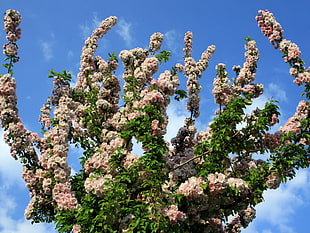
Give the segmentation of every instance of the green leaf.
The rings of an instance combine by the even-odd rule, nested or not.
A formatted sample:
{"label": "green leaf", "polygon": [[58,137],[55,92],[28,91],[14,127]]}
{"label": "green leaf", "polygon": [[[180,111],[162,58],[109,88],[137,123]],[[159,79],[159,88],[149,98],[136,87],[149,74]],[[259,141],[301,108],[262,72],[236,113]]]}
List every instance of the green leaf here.
{"label": "green leaf", "polygon": [[167,62],[168,61],[170,56],[171,56],[171,52],[169,51],[163,50],[160,52],[161,53],[154,56],[157,58],[160,63],[165,62]]}
{"label": "green leaf", "polygon": [[175,93],[174,99],[178,101],[183,100],[181,99],[187,98],[187,91],[183,90],[177,90]]}

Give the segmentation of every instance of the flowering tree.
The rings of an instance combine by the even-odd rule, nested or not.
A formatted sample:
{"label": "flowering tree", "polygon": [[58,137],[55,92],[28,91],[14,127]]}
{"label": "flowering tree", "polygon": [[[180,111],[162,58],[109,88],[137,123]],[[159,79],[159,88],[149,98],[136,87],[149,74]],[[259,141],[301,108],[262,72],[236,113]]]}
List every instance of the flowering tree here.
{"label": "flowering tree", "polygon": [[[4,46],[6,74],[0,76],[0,114],[1,124],[6,133],[4,138],[10,147],[12,156],[23,164],[22,175],[30,192],[31,200],[25,212],[26,218],[36,222],[55,222],[59,232],[239,232],[255,218],[255,206],[263,200],[262,195],[265,190],[278,188],[280,183],[293,178],[297,169],[309,167],[309,101],[303,100],[298,104],[296,112],[276,133],[270,133],[270,128],[278,122],[279,111],[275,101],[267,102],[264,107],[246,115],[244,109],[263,93],[263,84],[254,83],[259,53],[254,40],[247,37],[245,47],[245,61],[243,66],[234,66],[235,78],[229,80],[225,64],[218,64],[212,93],[219,108],[205,132],[198,132],[194,122],[199,116],[200,88],[199,80],[215,50],[215,46],[209,46],[197,62],[192,56],[192,32],[186,32],[184,39],[184,63],[175,65],[154,78],[161,63],[169,59],[170,51],[160,50],[164,35],[156,33],[151,36],[148,49],[137,48],[120,52],[119,57],[124,65],[122,99],[120,95],[120,80],[114,75],[118,65],[118,59],[113,52],[107,60],[95,55],[98,41],[116,24],[117,17],[106,18],[86,41],[82,50],[80,71],[76,85],[70,86],[71,75],[67,71],[59,72],[51,71],[49,77],[55,79],[52,94],[41,109],[40,121],[42,125],[42,134],[32,133],[25,128],[18,114],[15,80],[13,76],[13,65],[19,61],[17,41],[20,37],[21,16],[17,10],[7,10],[4,19],[4,29],[7,33],[7,42]],[[283,38],[283,30],[272,13],[261,10],[256,18],[258,25],[274,47],[282,52],[284,60],[290,67],[290,72],[296,84],[305,87],[303,94],[306,100],[310,97],[310,71],[305,68],[298,46]],[[167,107],[173,95],[176,100],[187,99],[188,116],[170,144],[164,138],[168,122]],[[72,176],[67,160],[70,144],[80,147],[84,153],[80,157],[82,169]],[[133,139],[142,144],[143,155],[133,154]],[[186,90],[180,90],[178,74],[182,74],[187,78]],[[262,155],[269,152],[270,156]]]}

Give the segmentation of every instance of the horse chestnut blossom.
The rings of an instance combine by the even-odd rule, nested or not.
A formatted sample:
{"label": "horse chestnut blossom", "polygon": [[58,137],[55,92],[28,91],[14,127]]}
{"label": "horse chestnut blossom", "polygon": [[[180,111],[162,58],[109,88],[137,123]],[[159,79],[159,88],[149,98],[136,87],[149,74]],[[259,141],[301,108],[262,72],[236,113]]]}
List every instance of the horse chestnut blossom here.
{"label": "horse chestnut blossom", "polygon": [[[135,48],[121,51],[118,56],[112,52],[106,60],[97,54],[98,42],[117,22],[117,17],[112,16],[104,20],[86,41],[81,53],[80,71],[76,85],[70,83],[72,76],[66,71],[49,73],[54,85],[50,96],[42,106],[39,120],[42,126],[42,134],[28,131],[19,116],[17,106],[16,83],[13,73],[13,64],[19,61],[17,42],[21,35],[21,15],[16,10],[8,10],[3,18],[7,42],[4,46],[7,73],[0,76],[0,117],[1,125],[5,131],[4,140],[11,148],[11,156],[23,163],[22,174],[31,198],[25,212],[25,217],[35,222],[55,222],[59,232],[238,232],[247,227],[256,215],[255,206],[264,200],[262,195],[265,190],[278,188],[281,182],[294,177],[296,169],[310,167],[309,146],[309,70],[304,67],[300,49],[295,43],[285,39],[281,26],[270,11],[259,11],[257,18],[258,25],[274,47],[279,49],[290,68],[289,72],[297,85],[304,86],[305,99],[300,101],[295,114],[274,133],[268,131],[279,122],[278,106],[273,101],[267,102],[263,108],[245,114],[244,109],[263,93],[263,85],[255,82],[259,53],[254,40],[246,38],[243,66],[234,66],[235,78],[230,79],[224,63],[218,63],[212,93],[219,108],[205,131],[199,133],[196,123],[200,113],[200,78],[204,78],[204,74],[215,51],[215,46],[210,44],[197,61],[192,55],[193,32],[185,32],[182,63],[173,64],[170,70],[160,70],[160,64],[168,60],[168,51],[161,51],[164,35],[158,32],[151,35],[148,48]],[[187,113],[183,123],[169,143],[165,138],[169,118],[167,110],[174,96],[176,101],[185,98]],[[79,156],[81,169],[73,174],[68,159],[72,144],[80,148]],[[115,75],[119,66],[118,57],[123,62],[123,75]],[[135,144],[141,145],[142,152],[135,152]],[[270,153],[269,159],[261,156],[266,152]],[[180,78],[180,74],[186,78],[186,85]],[[231,215],[231,221],[225,221]]]}

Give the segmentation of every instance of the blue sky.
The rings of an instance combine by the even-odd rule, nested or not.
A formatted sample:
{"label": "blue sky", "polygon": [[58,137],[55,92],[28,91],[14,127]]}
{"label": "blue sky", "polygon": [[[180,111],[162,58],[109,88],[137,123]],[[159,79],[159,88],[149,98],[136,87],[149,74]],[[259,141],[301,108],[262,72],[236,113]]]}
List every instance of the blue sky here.
{"label": "blue sky", "polygon": [[[302,89],[294,85],[288,71],[288,65],[283,62],[279,51],[274,50],[267,39],[261,34],[254,17],[259,9],[269,9],[281,24],[286,38],[298,44],[302,52],[302,57],[309,65],[310,59],[309,29],[310,25],[309,13],[310,4],[308,0],[291,1],[287,0],[269,0],[251,1],[239,0],[205,1],[161,0],[154,1],[130,0],[99,1],[63,0],[46,1],[42,0],[1,0],[0,13],[11,8],[20,11],[23,16],[22,26],[22,38],[19,42],[21,61],[15,65],[14,75],[17,81],[20,114],[26,127],[37,132],[41,131],[38,121],[41,106],[50,94],[52,83],[47,77],[50,69],[57,71],[70,70],[74,76],[78,73],[81,50],[84,41],[104,18],[113,15],[119,17],[119,22],[100,43],[98,54],[106,58],[108,52],[139,47],[145,48],[148,44],[150,35],[156,31],[165,34],[163,49],[173,51],[172,61],[182,61],[183,34],[189,30],[194,33],[193,56],[198,60],[201,54],[210,44],[216,44],[217,50],[201,80],[202,87],[202,112],[198,124],[202,131],[211,119],[215,107],[211,93],[216,63],[226,63],[231,76],[230,67],[243,64],[244,38],[249,35],[256,41],[260,52],[256,82],[265,84],[265,94],[254,103],[260,107],[270,96],[280,101],[282,125],[294,112]],[[307,221],[310,215],[310,169],[298,172],[296,179],[284,185],[278,190],[267,191],[264,202],[257,207],[257,218],[245,232],[258,233],[307,233],[309,228]],[[1,129],[0,152],[0,233],[17,233],[32,232],[36,233],[53,232],[53,224],[39,224],[31,225],[29,221],[24,220],[23,213],[29,200],[28,193],[21,178],[21,166],[9,156],[9,150],[2,140],[3,134]],[[170,120],[175,123],[169,127],[171,137],[177,130],[176,125],[181,125],[186,113],[180,105],[173,104],[169,109]],[[0,30],[0,44],[5,43],[5,33]],[[6,71],[0,68],[2,74]]]}

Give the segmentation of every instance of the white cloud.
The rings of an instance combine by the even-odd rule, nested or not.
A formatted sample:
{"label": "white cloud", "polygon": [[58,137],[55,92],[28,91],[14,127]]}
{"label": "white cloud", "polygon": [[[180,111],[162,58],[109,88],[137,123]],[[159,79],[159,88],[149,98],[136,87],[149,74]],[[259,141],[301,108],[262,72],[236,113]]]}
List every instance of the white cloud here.
{"label": "white cloud", "polygon": [[182,57],[182,46],[184,45],[179,42],[182,41],[182,37],[174,30],[167,31],[169,32],[164,33],[164,44],[166,44],[167,48],[172,51],[172,53],[179,57]]}
{"label": "white cloud", "polygon": [[14,185],[24,186],[23,179],[22,181],[21,175],[21,171],[22,167],[19,161],[16,161],[10,154],[10,150],[9,146],[3,141],[4,132],[1,128],[0,133],[0,151],[1,151],[0,155],[1,159],[0,168],[0,174],[1,182],[2,186],[7,187]]}
{"label": "white cloud", "polygon": [[280,101],[284,101],[287,102],[288,100],[286,93],[287,92],[278,85],[274,83],[269,83],[267,87],[268,94],[274,95],[275,98]]}
{"label": "white cloud", "polygon": [[74,56],[74,52],[71,50],[69,50],[67,54],[67,57],[73,57]]}
{"label": "white cloud", "polygon": [[133,39],[131,33],[131,28],[132,24],[128,22],[121,18],[116,26],[116,31],[122,38],[125,42],[128,47],[132,46]]}
{"label": "white cloud", "polygon": [[39,44],[42,50],[43,54],[45,60],[47,61],[51,60],[54,56],[53,51],[53,46],[55,41],[55,37],[54,33],[51,33],[50,36],[51,38],[48,40],[41,40],[40,39]]}
{"label": "white cloud", "polygon": [[99,26],[101,22],[98,17],[96,12],[93,12],[93,17],[91,23],[86,23],[82,25],[83,24],[78,25],[78,27],[79,27],[81,31],[82,37],[84,40],[91,36],[93,30],[94,30]]}
{"label": "white cloud", "polygon": [[85,39],[89,37],[90,36],[91,36],[92,29],[91,28],[89,25],[79,25],[79,29],[81,30],[82,38]]}
{"label": "white cloud", "polygon": [[185,101],[175,102],[176,101],[171,101],[171,102],[167,109],[168,118],[167,135],[166,133],[165,138],[168,142],[169,141],[174,137],[177,135],[179,128],[183,126],[184,124],[184,119],[189,116],[189,114],[186,109],[185,106]]}
{"label": "white cloud", "polygon": [[43,53],[44,59],[47,61],[51,60],[54,57],[52,49],[52,44],[54,43],[46,41],[45,41],[41,41],[39,42]]}
{"label": "white cloud", "polygon": [[[257,216],[253,223],[248,228],[244,230],[245,233],[247,232],[251,233],[256,232],[258,233],[260,228],[262,233],[270,233],[274,232],[281,233],[292,233],[296,232],[292,226],[294,222],[294,217],[298,219],[298,214],[302,214],[298,210],[298,208],[301,208],[310,202],[309,197],[310,192],[309,188],[310,184],[310,169],[305,169],[299,171],[294,179],[284,184],[279,188],[275,190],[269,190],[265,193],[264,198],[264,202],[260,203],[256,208],[257,212],[256,214]],[[262,226],[266,226],[267,224],[273,229],[262,229]]]}
{"label": "white cloud", "polygon": [[36,233],[44,233],[48,232],[52,233],[57,231],[53,230],[54,226],[47,224],[42,223],[38,224],[31,224],[31,222],[26,220],[27,219],[15,219],[13,215],[17,206],[17,203],[16,203],[14,198],[9,194],[9,190],[7,189],[3,189],[2,187],[0,194],[0,201],[1,205],[0,210],[0,233],[25,233],[29,232]]}
{"label": "white cloud", "polygon": [[93,13],[92,25],[94,28],[94,29],[98,27],[100,26],[98,25],[100,25],[102,21],[98,18],[98,16],[96,12]]}

